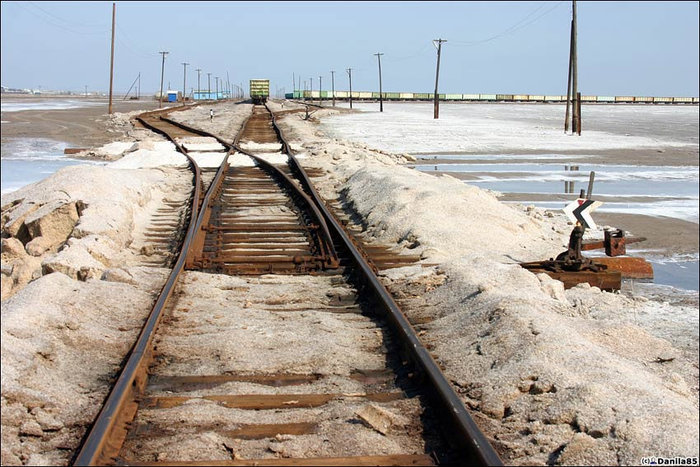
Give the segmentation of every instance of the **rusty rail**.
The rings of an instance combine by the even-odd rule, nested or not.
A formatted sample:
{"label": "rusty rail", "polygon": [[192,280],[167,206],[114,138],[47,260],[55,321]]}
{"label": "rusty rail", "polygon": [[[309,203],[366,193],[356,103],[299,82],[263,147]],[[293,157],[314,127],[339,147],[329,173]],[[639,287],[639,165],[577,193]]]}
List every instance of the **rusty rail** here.
{"label": "rusty rail", "polygon": [[[364,288],[372,294],[384,310],[389,323],[400,338],[409,358],[426,378],[447,419],[451,419],[454,429],[450,430],[458,437],[460,448],[470,457],[463,459],[464,464],[502,465],[500,458],[468,413],[462,402],[426,348],[422,345],[413,328],[357,249],[348,235],[327,208],[281,133],[273,117],[273,125],[290,160],[290,165],[300,178],[303,190],[296,185],[287,175],[275,168],[282,180],[286,180],[308,201],[327,237],[329,248],[333,248],[333,240],[341,240],[351,257]],[[206,208],[227,170],[227,155],[220,167],[199,209],[200,179],[197,164],[190,158],[197,176],[191,219],[183,245],[172,272],[162,290],[116,383],[79,451],[73,463],[77,465],[100,465],[111,462],[121,446],[114,445],[125,437],[130,423],[138,407],[138,398],[147,383],[147,369],[152,356],[151,341],[162,317],[165,306],[185,265],[187,252],[193,247],[196,232],[200,231],[205,220]],[[259,164],[264,165],[265,161],[242,150],[238,144],[238,136],[232,145],[213,135],[205,134],[213,137],[228,149],[227,154],[235,150],[254,158]],[[178,124],[181,128],[189,130],[185,125]],[[196,134],[205,135],[200,129]]]}
{"label": "rusty rail", "polygon": [[[147,364],[151,356],[154,332],[161,320],[165,306],[184,267],[186,254],[192,242],[196,227],[192,220],[198,218],[199,196],[201,188],[201,173],[198,165],[183,149],[179,144],[173,141],[176,146],[188,159],[194,171],[195,183],[190,221],[180,254],[172,270],[155,303],[120,375],[105,402],[74,460],[73,465],[103,465],[111,461],[110,451],[116,448],[109,445],[109,441],[115,438],[125,438],[128,424],[139,406],[135,396],[144,388],[147,378]],[[163,131],[155,127],[139,117],[138,119],[145,127],[171,138]]]}
{"label": "rusty rail", "polygon": [[283,143],[283,147],[288,154],[294,170],[298,172],[303,182],[336,235],[341,239],[345,248],[349,251],[356,266],[361,272],[363,281],[381,304],[395,331],[405,343],[405,348],[416,364],[428,378],[445,411],[451,416],[454,425],[476,460],[483,465],[502,465],[500,458],[467,411],[463,403],[429,352],[423,345],[408,320],[363,257],[343,228],[332,215],[311,182],[308,176],[294,155],[291,147],[287,142],[273,116],[273,125]]}

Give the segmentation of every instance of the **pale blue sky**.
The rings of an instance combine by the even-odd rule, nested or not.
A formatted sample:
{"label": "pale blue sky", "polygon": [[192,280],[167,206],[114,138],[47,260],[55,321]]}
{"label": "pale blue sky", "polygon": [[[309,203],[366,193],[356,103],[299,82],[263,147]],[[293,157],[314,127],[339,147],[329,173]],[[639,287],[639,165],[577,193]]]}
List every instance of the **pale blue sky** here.
{"label": "pale blue sky", "polygon": [[[432,39],[446,38],[441,59],[440,93],[491,93],[566,94],[571,1],[549,2],[116,2],[115,93],[125,93],[140,71],[142,93],[156,92],[160,85],[161,50],[167,50],[164,87],[183,89],[183,62],[189,62],[186,88],[197,87],[196,67],[202,69],[202,88],[206,88],[206,72],[224,79],[228,71],[231,82],[247,84],[250,78],[270,78],[272,92],[279,88],[291,91],[293,73],[317,88],[320,74],[324,89],[330,89],[331,70],[335,70],[335,90],[348,89],[347,68],[353,67],[353,90],[378,90],[377,52],[382,52],[383,91],[430,92],[434,89],[436,53]],[[579,89],[583,94],[604,95],[698,96],[699,16],[698,2],[578,2]],[[3,86],[82,91],[86,84],[90,90],[108,91],[112,2],[1,2],[1,80]]]}

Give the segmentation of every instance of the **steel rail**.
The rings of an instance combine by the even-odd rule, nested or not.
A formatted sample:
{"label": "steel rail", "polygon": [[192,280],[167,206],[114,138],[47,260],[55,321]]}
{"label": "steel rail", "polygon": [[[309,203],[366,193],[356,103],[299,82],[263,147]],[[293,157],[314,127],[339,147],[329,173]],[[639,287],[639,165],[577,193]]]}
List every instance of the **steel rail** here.
{"label": "steel rail", "polygon": [[[184,268],[187,256],[197,234],[201,229],[205,217],[206,209],[223,179],[223,175],[228,169],[228,157],[234,150],[249,155],[238,147],[241,131],[234,140],[234,144],[229,143],[216,136],[160,116],[161,120],[200,135],[213,137],[227,148],[227,155],[222,162],[199,208],[199,197],[201,190],[201,172],[198,165],[186,152],[182,146],[163,130],[149,123],[139,116],[135,118],[147,128],[168,138],[188,159],[195,172],[195,192],[193,197],[190,223],[178,258],[145,323],[123,369],[83,442],[72,464],[77,465],[103,465],[113,460],[109,449],[118,451],[119,447],[107,445],[118,434],[120,439],[126,436],[128,420],[136,411],[138,404],[136,397],[143,389],[147,381],[147,368],[142,368],[149,360],[149,353],[156,328],[161,321],[166,304]],[[274,168],[309,204],[309,206],[316,214],[320,223],[328,230],[322,215],[306,194],[278,169]],[[333,248],[332,239],[328,233],[329,246]],[[261,159],[251,155],[254,159],[265,162]],[[157,111],[148,114],[157,114],[163,111]],[[243,122],[243,128],[248,119]]]}
{"label": "steel rail", "polygon": [[[283,181],[285,185],[301,197],[311,211],[315,219],[323,232],[326,242],[325,249],[327,250],[328,258],[327,267],[334,268],[338,265],[338,256],[334,246],[330,230],[322,213],[318,208],[317,203],[295,184],[293,180],[286,174],[272,164],[261,158],[241,148],[239,144],[240,134],[236,137],[233,143],[229,143],[217,136],[206,132],[202,130],[195,129],[179,122],[174,121],[165,117],[161,117],[162,120],[175,125],[183,129],[197,133],[204,136],[209,136],[214,138],[221,144],[229,149],[229,151],[235,151],[252,158],[260,165],[270,172],[272,172]],[[286,148],[286,142],[283,141],[283,148]],[[323,250],[323,245],[318,246]],[[274,116],[273,118],[273,128],[274,126]],[[279,136],[278,130],[275,130],[278,135]]]}
{"label": "steel rail", "polygon": [[461,400],[429,352],[423,345],[412,326],[379,279],[357,249],[343,228],[327,208],[315,189],[304,169],[299,163],[277,124],[273,116],[273,125],[289,155],[290,160],[300,175],[305,186],[309,191],[323,213],[328,223],[342,240],[345,246],[351,254],[354,261],[361,271],[367,284],[384,307],[395,329],[406,344],[414,360],[428,377],[445,408],[450,414],[457,428],[469,442],[470,450],[483,465],[503,465],[500,458],[487,439],[469,414]]}
{"label": "steel rail", "polygon": [[[193,239],[196,227],[194,220],[199,217],[199,198],[201,187],[201,173],[198,165],[183,149],[177,142],[173,141],[176,146],[188,159],[195,173],[195,185],[189,226],[178,258],[149,315],[121,373],[106,400],[74,460],[72,465],[102,465],[112,460],[108,453],[111,446],[106,445],[121,430],[120,437],[126,436],[126,424],[131,420],[124,420],[125,415],[135,413],[137,403],[134,396],[146,385],[146,371],[143,367],[151,347],[154,332],[162,317],[165,306],[183,269],[186,253]],[[171,139],[164,131],[151,125],[141,118],[136,117],[144,126]]]}

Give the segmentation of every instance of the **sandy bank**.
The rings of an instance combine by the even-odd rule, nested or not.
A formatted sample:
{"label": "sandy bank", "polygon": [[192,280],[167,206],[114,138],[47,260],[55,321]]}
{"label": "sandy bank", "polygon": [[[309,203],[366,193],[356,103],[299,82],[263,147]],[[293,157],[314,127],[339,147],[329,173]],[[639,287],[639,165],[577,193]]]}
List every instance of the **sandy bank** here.
{"label": "sandy bank", "polygon": [[[325,199],[338,199],[367,222],[366,238],[417,254],[439,266],[403,268],[381,272],[383,279],[411,320],[418,323],[421,336],[475,418],[508,464],[638,464],[643,456],[698,456],[698,307],[668,303],[581,286],[565,291],[559,282],[527,272],[513,263],[555,254],[566,244],[570,227],[563,215],[505,205],[490,193],[465,185],[453,177],[435,177],[401,166],[412,159],[361,143],[329,138],[315,122],[331,111],[323,110],[305,122],[302,113],[288,113],[280,122],[307,165],[328,171],[315,181]],[[63,170],[46,180],[2,198],[3,281],[11,280],[15,288],[14,265],[26,261],[26,282],[2,301],[2,464],[66,464],[96,410],[166,271],[145,265],[148,258],[141,244],[150,216],[172,199],[183,205],[191,187],[186,172],[176,167],[130,168],[119,169],[75,167]],[[178,117],[230,139],[248,108],[223,105],[212,122],[206,109],[189,109]],[[125,155],[123,165],[143,148],[141,165],[161,165],[174,154],[154,149],[159,137]],[[67,268],[48,272],[43,265],[61,263]]]}
{"label": "sandy bank", "polygon": [[[327,136],[320,127],[293,114],[283,118],[282,123],[311,156],[303,163],[329,170],[329,176],[317,180],[325,197],[338,197],[367,222],[366,236],[382,243],[396,244],[441,264],[433,270],[409,268],[384,272],[386,282],[410,318],[420,322],[421,335],[507,464],[635,464],[648,455],[698,455],[698,413],[697,306],[673,306],[630,295],[608,293],[583,285],[567,291],[546,275],[535,276],[512,263],[531,257],[547,257],[547,252],[561,252],[570,228],[560,213],[548,218],[541,210],[502,205],[492,194],[465,186],[452,177],[434,177],[397,166],[397,158],[360,142],[347,142]],[[324,110],[314,115],[322,121]]]}

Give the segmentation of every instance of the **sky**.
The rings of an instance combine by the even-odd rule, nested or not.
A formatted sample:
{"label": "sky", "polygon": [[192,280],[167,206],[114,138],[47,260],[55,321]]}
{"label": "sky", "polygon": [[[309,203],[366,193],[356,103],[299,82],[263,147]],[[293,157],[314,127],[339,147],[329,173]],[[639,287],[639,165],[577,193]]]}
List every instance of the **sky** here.
{"label": "sky", "polygon": [[[335,90],[348,90],[348,68],[352,68],[352,90],[378,91],[379,76],[376,52],[381,54],[383,92],[434,92],[437,53],[432,40],[443,38],[438,89],[442,93],[566,94],[572,1],[520,2],[161,2],[116,1],[114,93],[125,94],[140,74],[141,94],[151,94],[159,90],[163,51],[168,51],[165,61],[164,88],[196,90],[199,67],[201,88],[208,88],[208,72],[214,89],[217,77],[247,88],[249,79],[270,79],[271,93],[291,92],[293,77],[302,79],[301,89],[309,88],[330,90],[333,77]],[[579,91],[584,95],[699,96],[699,2],[601,2],[577,1]],[[51,2],[1,1],[0,79],[4,87],[39,89],[102,92],[109,91],[112,2]]]}

